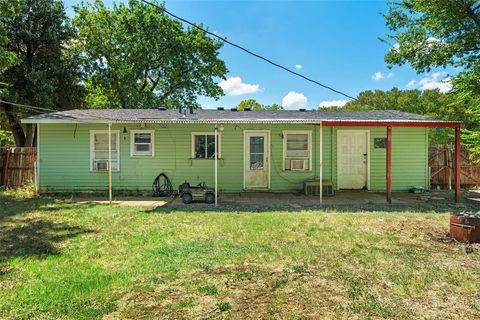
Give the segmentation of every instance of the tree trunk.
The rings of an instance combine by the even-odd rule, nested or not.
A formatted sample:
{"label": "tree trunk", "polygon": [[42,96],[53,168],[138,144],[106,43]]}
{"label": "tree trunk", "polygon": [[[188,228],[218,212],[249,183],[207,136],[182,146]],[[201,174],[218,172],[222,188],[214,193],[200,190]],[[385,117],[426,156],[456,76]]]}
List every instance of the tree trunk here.
{"label": "tree trunk", "polygon": [[11,130],[17,147],[24,147],[26,143],[26,139],[24,131],[20,123],[18,122],[13,109],[12,106],[4,103],[0,104],[5,112],[5,113],[7,121]]}
{"label": "tree trunk", "polygon": [[36,125],[32,124],[27,124],[26,127],[25,136],[26,134],[26,140],[25,147],[31,147],[35,146],[36,127]]}

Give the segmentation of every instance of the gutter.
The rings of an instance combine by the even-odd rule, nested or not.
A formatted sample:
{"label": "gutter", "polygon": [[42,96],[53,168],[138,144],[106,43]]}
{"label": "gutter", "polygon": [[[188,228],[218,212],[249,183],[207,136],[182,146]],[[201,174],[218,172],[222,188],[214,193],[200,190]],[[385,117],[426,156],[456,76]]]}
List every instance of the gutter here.
{"label": "gutter", "polygon": [[115,124],[155,123],[172,124],[235,124],[239,123],[248,124],[319,124],[320,121],[324,126],[405,126],[428,127],[457,127],[461,125],[460,121],[423,120],[361,120],[311,119],[215,119],[163,119],[136,119],[132,120],[88,119],[45,119],[26,118],[21,120],[22,124],[36,124],[41,123],[62,124],[106,124],[110,123]]}

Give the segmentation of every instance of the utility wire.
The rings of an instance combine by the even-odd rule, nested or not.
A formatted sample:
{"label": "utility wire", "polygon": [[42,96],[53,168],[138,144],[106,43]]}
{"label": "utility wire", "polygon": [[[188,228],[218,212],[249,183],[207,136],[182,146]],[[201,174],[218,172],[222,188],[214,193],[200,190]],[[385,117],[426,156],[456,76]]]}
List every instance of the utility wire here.
{"label": "utility wire", "polygon": [[0,100],[0,103],[6,104],[18,107],[22,107],[27,109],[31,109],[40,111],[59,112],[61,111],[43,107],[39,107],[28,105],[16,103]]}
{"label": "utility wire", "polygon": [[144,3],[155,7],[178,20],[179,20],[216,38],[226,43],[247,53],[268,63],[306,80],[317,85],[346,97],[350,99],[356,100],[356,98],[352,96],[321,83],[311,78],[305,76],[288,68],[269,59],[263,56],[253,52],[222,37],[199,26],[194,23],[189,21],[174,14],[169,11],[163,7],[155,3],[150,2],[146,0],[140,0]]}
{"label": "utility wire", "polygon": [[[39,107],[28,105],[16,103],[11,102],[3,100],[0,100],[0,103],[2,103],[22,108],[28,110],[32,112],[43,113],[45,113],[45,111],[52,112],[62,112],[67,110],[57,110],[49,108],[43,107]],[[106,120],[115,121],[122,121],[119,119],[97,115],[94,117]],[[83,119],[75,119],[75,121],[86,123],[91,123],[87,121],[89,120]],[[15,114],[14,111],[8,111],[4,111],[7,112],[11,114]],[[81,111],[86,109],[80,109],[80,111]]]}

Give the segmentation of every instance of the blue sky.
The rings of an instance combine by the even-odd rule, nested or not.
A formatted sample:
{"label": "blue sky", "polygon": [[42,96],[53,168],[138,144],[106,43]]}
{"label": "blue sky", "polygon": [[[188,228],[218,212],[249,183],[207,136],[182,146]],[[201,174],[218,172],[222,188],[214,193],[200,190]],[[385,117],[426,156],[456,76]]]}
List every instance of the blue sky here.
{"label": "blue sky", "polygon": [[[172,0],[166,2],[167,9],[180,16],[197,23],[202,23],[212,31],[234,42],[316,80],[353,96],[365,90],[381,89],[386,90],[396,87],[402,89],[413,88],[426,89],[437,88],[448,90],[449,84],[441,81],[447,77],[445,70],[435,70],[430,73],[419,75],[407,65],[388,70],[383,56],[390,47],[378,39],[388,33],[382,13],[387,11],[386,1],[210,1]],[[242,100],[252,98],[263,104],[278,103],[288,109],[295,109],[299,107],[316,108],[320,105],[340,104],[346,98],[292,75],[225,44],[219,56],[225,61],[229,71],[227,81],[221,84],[227,94],[218,101],[200,96],[198,100],[204,108],[222,107],[232,107]],[[72,14],[72,5],[82,2],[75,0],[65,0],[68,14]],[[113,3],[109,0],[105,4]]]}

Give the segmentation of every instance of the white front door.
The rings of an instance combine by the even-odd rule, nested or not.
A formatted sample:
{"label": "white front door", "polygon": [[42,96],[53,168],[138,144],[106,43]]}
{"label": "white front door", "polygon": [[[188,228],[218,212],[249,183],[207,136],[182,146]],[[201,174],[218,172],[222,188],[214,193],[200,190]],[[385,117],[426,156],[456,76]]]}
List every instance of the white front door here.
{"label": "white front door", "polygon": [[270,176],[269,167],[269,145],[270,147],[269,139],[270,133],[267,131],[244,131],[244,181],[245,189],[265,189],[269,187],[269,180]]}
{"label": "white front door", "polygon": [[351,130],[339,130],[337,133],[337,167],[338,189],[357,189],[368,188],[368,147],[369,131]]}

